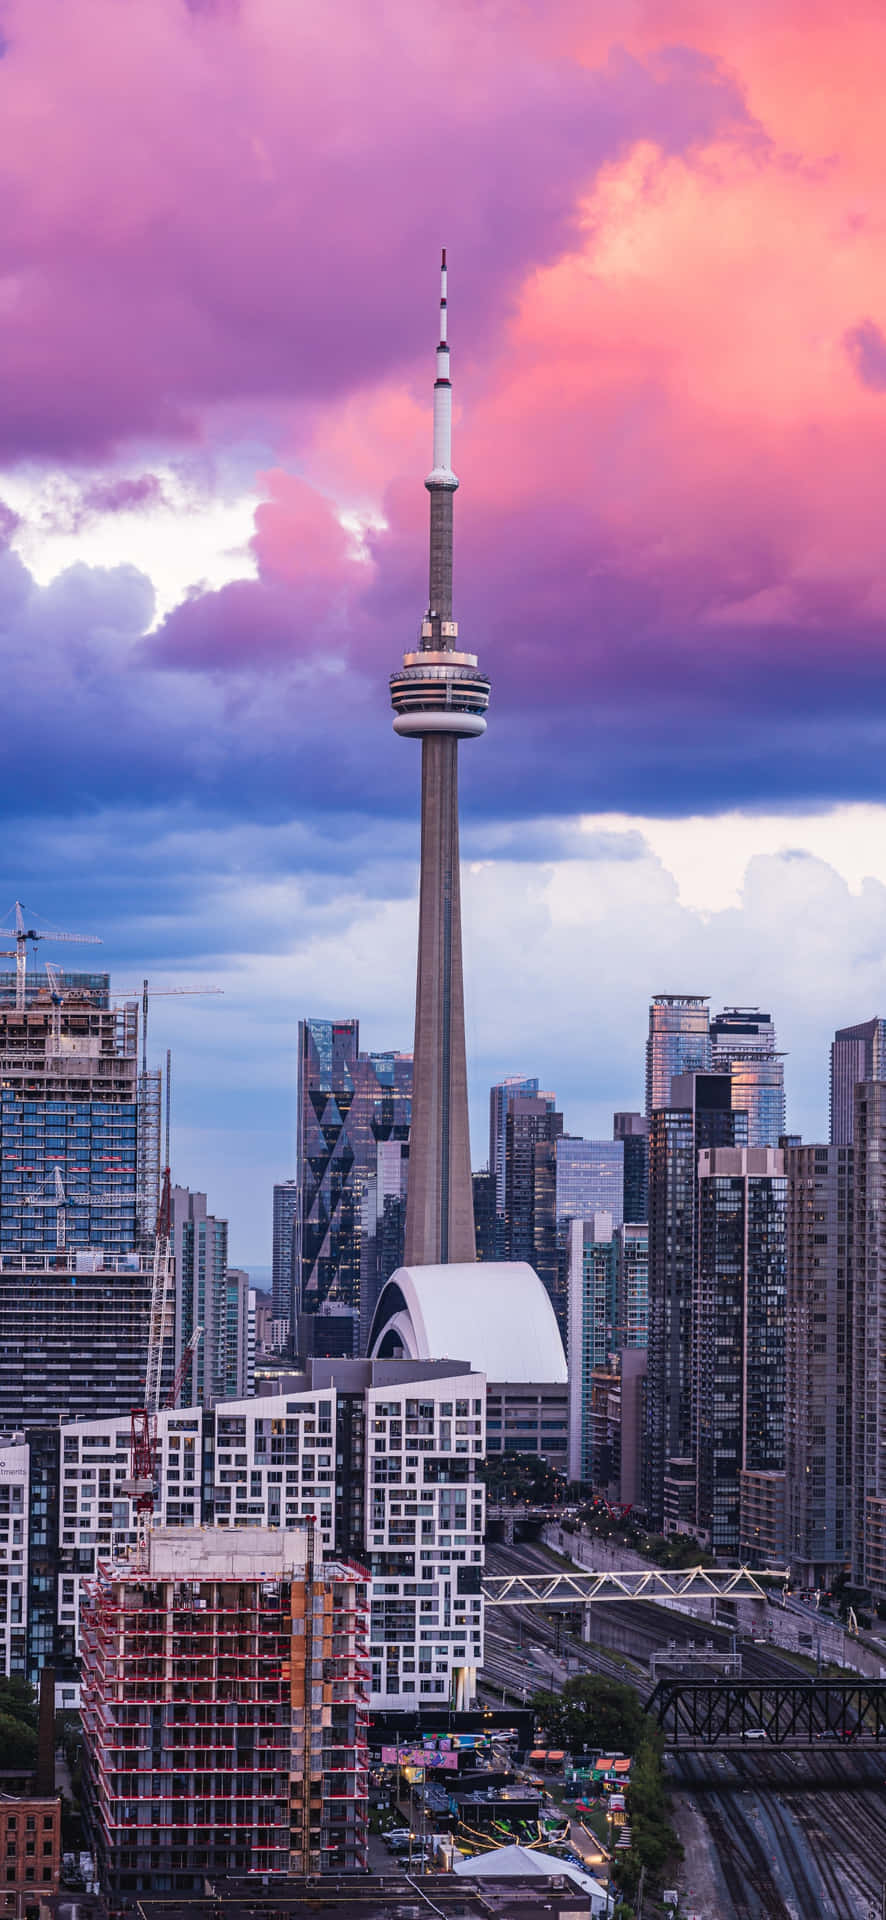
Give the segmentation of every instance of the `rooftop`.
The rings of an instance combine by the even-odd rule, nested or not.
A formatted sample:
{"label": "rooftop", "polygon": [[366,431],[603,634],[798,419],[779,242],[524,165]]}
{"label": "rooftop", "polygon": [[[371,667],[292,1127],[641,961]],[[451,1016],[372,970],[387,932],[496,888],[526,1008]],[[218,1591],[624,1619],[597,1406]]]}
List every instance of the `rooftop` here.
{"label": "rooftop", "polygon": [[266,1887],[251,1881],[213,1881],[212,1891],[202,1895],[141,1896],[136,1910],[143,1920],[278,1920],[297,1920],[297,1916],[323,1914],[327,1920],[427,1920],[428,1914],[475,1920],[532,1920],[532,1916],[549,1916],[549,1920],[587,1920],[588,1900],[564,1872],[552,1879],[526,1876],[496,1878],[488,1874],[480,1880],[449,1874],[433,1874],[410,1878],[405,1873],[338,1875],[282,1880]]}

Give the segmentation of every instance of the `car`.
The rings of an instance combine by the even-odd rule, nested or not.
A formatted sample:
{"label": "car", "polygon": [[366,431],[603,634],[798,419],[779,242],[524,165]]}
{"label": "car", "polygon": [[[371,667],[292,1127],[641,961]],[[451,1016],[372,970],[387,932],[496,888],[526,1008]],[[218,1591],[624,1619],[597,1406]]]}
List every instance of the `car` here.
{"label": "car", "polygon": [[766,1729],[759,1727],[752,1727],[743,1730],[742,1735],[742,1740],[765,1740],[769,1737]]}

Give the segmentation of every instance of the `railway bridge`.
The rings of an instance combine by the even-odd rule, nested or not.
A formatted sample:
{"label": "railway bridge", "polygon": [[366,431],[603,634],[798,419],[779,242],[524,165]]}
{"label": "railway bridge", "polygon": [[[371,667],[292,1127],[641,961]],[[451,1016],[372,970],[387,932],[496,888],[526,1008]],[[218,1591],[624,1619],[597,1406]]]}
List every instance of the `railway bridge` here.
{"label": "railway bridge", "polygon": [[733,1749],[749,1753],[785,1749],[821,1751],[823,1742],[832,1752],[836,1744],[852,1750],[868,1750],[886,1747],[886,1682],[803,1681],[786,1683],[687,1682],[661,1679],[646,1704],[646,1711],[658,1721],[667,1750],[673,1753]]}

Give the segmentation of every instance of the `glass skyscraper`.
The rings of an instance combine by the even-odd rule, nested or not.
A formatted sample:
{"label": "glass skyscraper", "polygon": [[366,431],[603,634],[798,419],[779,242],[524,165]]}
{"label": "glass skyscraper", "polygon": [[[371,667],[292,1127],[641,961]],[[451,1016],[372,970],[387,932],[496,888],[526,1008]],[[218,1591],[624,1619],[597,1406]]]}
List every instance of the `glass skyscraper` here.
{"label": "glass skyscraper", "polygon": [[876,1017],[868,1021],[836,1031],[830,1050],[830,1077],[829,1100],[831,1145],[852,1145],[854,1134],[855,1089],[859,1083],[886,1080],[886,1020]]}
{"label": "glass skyscraper", "polygon": [[650,1005],[646,1063],[646,1117],[650,1120],[654,1111],[669,1106],[671,1097],[671,1078],[677,1074],[709,1071],[711,1061],[711,1047],[708,1012],[708,996],[661,994],[653,997]]}
{"label": "glass skyscraper", "polygon": [[299,1318],[297,1340],[318,1354],[355,1355],[359,1347],[363,1205],[368,1182],[378,1175],[378,1144],[388,1141],[408,1142],[411,1115],[412,1055],[396,1053],[362,1053],[359,1049],[359,1021],[304,1019],[299,1022],[297,1177],[299,1190],[294,1267],[293,1329]]}
{"label": "glass skyscraper", "polygon": [[[108,975],[63,975],[60,1000],[36,979],[30,985],[24,1009],[17,1009],[4,994],[0,1007],[0,1252],[52,1256],[61,1249],[93,1249],[115,1256],[133,1252],[140,1245],[137,1180],[139,1112],[137,1006],[110,1007]],[[144,1222],[145,1231],[153,1232],[154,1220]]]}
{"label": "glass skyscraper", "polygon": [[782,1152],[771,1149],[718,1148],[699,1152],[698,1245],[695,1311],[694,1449],[697,1481],[697,1526],[708,1536],[713,1552],[732,1557],[748,1534],[741,1515],[744,1476],[783,1474],[785,1465],[786,1182]]}
{"label": "glass skyscraper", "polygon": [[771,1015],[756,1008],[727,1008],[713,1017],[710,1024],[712,1070],[730,1073],[732,1085],[732,1106],[748,1114],[748,1144],[753,1147],[777,1146],[786,1129],[783,1058],[776,1050],[776,1035]]}
{"label": "glass skyscraper", "polygon": [[624,1196],[624,1144],[622,1140],[588,1140],[565,1135],[558,1139],[556,1149],[556,1203],[558,1231],[564,1241],[569,1221],[576,1218],[591,1219],[595,1213],[608,1212],[615,1227],[622,1223]]}
{"label": "glass skyscraper", "polygon": [[[747,1117],[731,1108],[729,1079],[723,1074],[688,1074],[677,1078],[673,1104],[653,1113],[650,1134],[649,1195],[649,1280],[648,1371],[644,1471],[646,1504],[652,1526],[665,1525],[666,1480],[677,1485],[691,1456],[698,1155],[702,1147],[744,1145],[747,1137]],[[695,1515],[694,1473],[690,1497]]]}

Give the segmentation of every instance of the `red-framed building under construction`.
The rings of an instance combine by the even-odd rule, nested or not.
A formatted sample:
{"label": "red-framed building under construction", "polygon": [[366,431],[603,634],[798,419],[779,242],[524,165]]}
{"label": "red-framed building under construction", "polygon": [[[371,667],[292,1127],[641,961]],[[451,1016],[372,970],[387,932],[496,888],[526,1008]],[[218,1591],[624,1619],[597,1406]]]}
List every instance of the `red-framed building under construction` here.
{"label": "red-framed building under construction", "polygon": [[208,1875],[278,1876],[359,1868],[366,1865],[368,1672],[366,1574],[346,1563],[314,1563],[312,1530],[204,1529],[155,1530],[149,1537],[147,1563],[103,1565],[88,1586],[82,1625],[82,1701],[88,1819],[104,1893],[115,1908],[127,1907],[141,1892],[200,1892]]}

